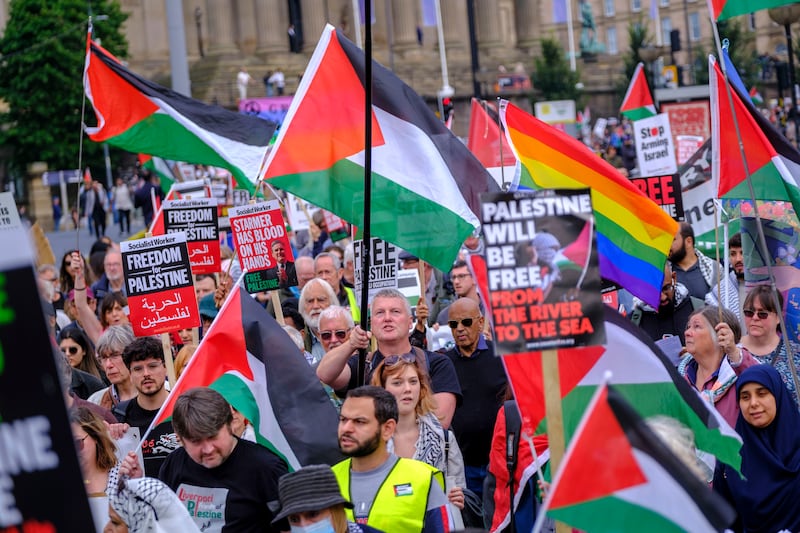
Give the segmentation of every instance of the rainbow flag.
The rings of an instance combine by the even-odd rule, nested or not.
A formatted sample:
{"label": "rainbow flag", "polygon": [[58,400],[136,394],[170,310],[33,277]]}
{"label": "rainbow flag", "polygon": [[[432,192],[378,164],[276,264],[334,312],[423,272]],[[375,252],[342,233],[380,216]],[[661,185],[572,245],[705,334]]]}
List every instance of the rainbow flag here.
{"label": "rainbow flag", "polygon": [[506,101],[501,101],[501,118],[510,144],[522,167],[520,186],[531,188],[591,188],[592,200],[595,212],[600,269],[602,276],[620,285],[650,305],[658,308],[663,278],[663,270],[672,241],[679,226],[661,208],[648,198],[608,163],[598,157],[579,141],[539,120]]}

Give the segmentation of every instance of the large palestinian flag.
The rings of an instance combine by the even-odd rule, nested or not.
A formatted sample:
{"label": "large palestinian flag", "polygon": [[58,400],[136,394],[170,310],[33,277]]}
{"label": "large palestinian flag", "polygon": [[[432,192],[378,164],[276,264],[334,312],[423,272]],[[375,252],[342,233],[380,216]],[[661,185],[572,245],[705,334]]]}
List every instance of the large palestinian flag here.
{"label": "large palestinian flag", "polygon": [[337,438],[338,417],[336,411],[313,370],[280,325],[242,287],[236,287],[230,295],[154,421],[152,427],[171,418],[175,401],[182,392],[195,387],[209,387],[218,391],[253,424],[258,442],[282,457],[291,471],[309,464],[333,464],[341,459]]}
{"label": "large palestinian flag", "polygon": [[373,61],[373,88],[370,198],[364,198],[365,122],[364,53],[329,24],[325,29],[311,59],[274,145],[267,156],[262,176],[269,184],[286,190],[362,228],[365,202],[371,206],[371,234],[406,249],[442,270],[449,270],[464,239],[479,226],[479,193],[500,189],[479,162],[433,113],[421,97],[388,70]]}
{"label": "large palestinian flag", "polygon": [[144,79],[125,68],[116,58],[94,41],[88,40],[84,79],[86,96],[92,104],[97,118],[97,127],[86,127],[89,137],[96,142],[105,142],[131,152],[149,154],[168,159],[227,168],[236,180],[238,187],[252,189],[265,150],[275,129],[274,124],[264,120],[230,111],[218,106],[209,105],[182,95]]}
{"label": "large palestinian flag", "polygon": [[620,113],[629,119],[635,121],[650,117],[655,116],[657,113],[644,70],[644,65],[641,61],[636,67],[628,88],[621,104]]}
{"label": "large palestinian flag", "polygon": [[[719,198],[752,199],[747,180],[749,174],[756,200],[781,201],[791,202],[796,212],[800,213],[800,152],[763,117],[733,83],[728,84],[715,57],[709,55],[709,65],[712,130],[711,138],[720,142],[712,142],[712,178],[718,185]],[[745,150],[744,157],[739,148],[738,131]]]}
{"label": "large palestinian flag", "polygon": [[656,532],[721,532],[733,523],[735,512],[699,478],[689,470],[648,427],[640,415],[615,388],[603,384],[597,389],[571,441],[544,505],[550,517],[574,527],[595,533]]}
{"label": "large palestinian flag", "polygon": [[[577,349],[559,350],[558,357],[565,433],[568,439],[573,433],[593,393],[607,371],[612,371],[617,390],[633,405],[642,417],[665,415],[676,419],[693,430],[698,448],[737,468],[741,461],[739,454],[741,439],[716,411],[705,402],[676,371],[672,364],[644,333],[614,310],[604,305],[606,340],[605,345]],[[503,355],[503,361],[522,415],[523,427],[532,435],[546,433],[546,424],[541,352]]]}
{"label": "large palestinian flag", "polygon": [[797,3],[793,0],[708,0],[713,20],[718,21],[728,19],[732,17],[753,13],[756,11]]}

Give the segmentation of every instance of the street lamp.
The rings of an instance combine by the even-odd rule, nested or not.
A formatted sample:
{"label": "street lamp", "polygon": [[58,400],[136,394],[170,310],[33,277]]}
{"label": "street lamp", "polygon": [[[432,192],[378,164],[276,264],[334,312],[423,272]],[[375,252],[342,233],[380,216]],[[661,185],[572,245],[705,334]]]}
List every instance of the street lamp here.
{"label": "street lamp", "polygon": [[778,24],[784,27],[787,44],[788,64],[792,103],[792,112],[791,116],[795,126],[795,146],[800,140],[800,127],[797,120],[798,106],[798,92],[796,86],[794,63],[793,46],[791,32],[791,24],[800,20],[800,4],[790,5],[769,9],[768,13],[771,19]]}

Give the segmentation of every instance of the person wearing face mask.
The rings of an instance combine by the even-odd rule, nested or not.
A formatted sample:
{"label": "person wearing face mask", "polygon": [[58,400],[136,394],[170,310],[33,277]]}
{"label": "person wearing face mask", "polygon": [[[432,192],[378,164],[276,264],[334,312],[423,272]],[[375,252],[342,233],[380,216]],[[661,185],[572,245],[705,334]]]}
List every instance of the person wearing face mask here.
{"label": "person wearing face mask", "polygon": [[382,531],[364,524],[358,524],[347,520],[345,508],[353,509],[353,504],[343,497],[332,469],[326,465],[309,465],[294,472],[283,475],[279,481],[279,494],[281,510],[273,523],[287,518],[292,533],[378,533]]}

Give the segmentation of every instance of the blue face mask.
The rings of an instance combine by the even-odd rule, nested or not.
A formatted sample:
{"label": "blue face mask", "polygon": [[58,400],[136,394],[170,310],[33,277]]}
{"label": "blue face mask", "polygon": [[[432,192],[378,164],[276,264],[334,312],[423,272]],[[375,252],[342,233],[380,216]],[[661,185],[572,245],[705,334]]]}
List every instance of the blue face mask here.
{"label": "blue face mask", "polygon": [[335,531],[332,523],[330,517],[326,517],[318,522],[307,526],[299,526],[291,525],[291,533],[335,533]]}

